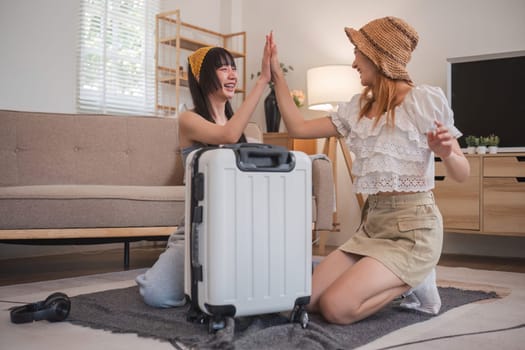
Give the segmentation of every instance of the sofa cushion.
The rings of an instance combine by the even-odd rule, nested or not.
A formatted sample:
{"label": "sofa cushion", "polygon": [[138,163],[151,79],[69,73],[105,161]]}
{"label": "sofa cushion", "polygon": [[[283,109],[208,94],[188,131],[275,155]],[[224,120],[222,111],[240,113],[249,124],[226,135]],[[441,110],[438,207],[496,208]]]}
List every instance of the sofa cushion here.
{"label": "sofa cushion", "polygon": [[58,228],[88,228],[162,226],[175,226],[179,225],[184,214],[184,186],[121,186],[99,185],[36,185],[34,186],[16,186],[0,187],[0,228],[5,229]]}

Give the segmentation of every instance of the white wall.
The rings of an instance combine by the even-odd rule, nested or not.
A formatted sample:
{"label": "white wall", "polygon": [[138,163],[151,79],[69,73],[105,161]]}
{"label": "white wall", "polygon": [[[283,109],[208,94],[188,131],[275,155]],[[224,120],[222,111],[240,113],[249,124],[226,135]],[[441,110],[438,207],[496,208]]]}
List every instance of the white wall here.
{"label": "white wall", "polygon": [[76,108],[76,63],[77,33],[80,4],[80,0],[17,0],[17,1],[0,1],[0,109],[6,109],[50,112],[74,112]]}
{"label": "white wall", "polygon": [[[224,33],[246,30],[247,34],[248,76],[258,71],[265,33],[274,29],[282,61],[293,66],[295,70],[287,76],[291,88],[306,89],[305,73],[308,68],[328,64],[350,64],[353,59],[353,49],[343,31],[344,26],[360,27],[370,20],[381,16],[392,15],[404,18],[419,31],[420,43],[408,68],[416,83],[426,83],[446,88],[446,58],[525,49],[525,0],[441,0],[372,0],[366,1],[344,0],[332,0],[321,2],[317,0],[179,0],[161,0],[161,8],[165,10],[180,9],[183,21]],[[52,112],[75,112],[77,31],[80,0],[18,0],[0,2],[0,109],[13,109]],[[501,237],[483,237],[456,235],[448,235],[445,241],[445,252],[466,252],[493,255],[525,256],[519,247],[523,246],[522,239]],[[343,242],[354,229],[356,218],[355,201],[350,191],[343,167],[338,170],[341,198],[351,198],[339,201],[339,211],[343,232],[333,236],[332,243]],[[261,103],[253,119],[264,127]],[[320,115],[302,108],[306,117],[311,118]],[[5,255],[0,245],[0,257]],[[254,83],[248,79],[248,86]]]}
{"label": "white wall", "polygon": [[207,28],[214,31],[222,32],[223,17],[227,19],[230,17],[229,14],[222,15],[222,2],[226,3],[225,7],[230,7],[226,4],[230,1],[218,0],[206,0],[202,1],[188,0],[160,0],[161,12],[179,9],[180,11],[182,21],[201,27]]}
{"label": "white wall", "polygon": [[308,68],[328,64],[351,64],[353,60],[353,49],[344,32],[344,27],[349,26],[357,29],[372,19],[389,15],[401,17],[414,26],[420,35],[420,42],[408,67],[415,82],[436,85],[446,89],[446,58],[500,52],[521,50],[525,49],[525,0],[504,0],[497,2],[490,0],[372,0],[366,1],[344,0],[332,0],[321,2],[314,0],[268,0],[264,1],[249,1],[245,6],[243,16],[244,29],[249,33],[248,47],[250,71],[257,71],[265,34],[271,30],[275,33],[281,61],[294,66],[295,71],[288,75],[289,87],[306,89],[305,73]]}

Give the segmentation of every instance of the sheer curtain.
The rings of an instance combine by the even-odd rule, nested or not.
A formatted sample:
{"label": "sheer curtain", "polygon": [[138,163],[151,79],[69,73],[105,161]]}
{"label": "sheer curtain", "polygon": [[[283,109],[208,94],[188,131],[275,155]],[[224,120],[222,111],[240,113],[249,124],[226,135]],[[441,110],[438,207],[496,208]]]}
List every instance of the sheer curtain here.
{"label": "sheer curtain", "polygon": [[82,0],[80,18],[80,36],[78,54],[78,71],[77,110],[81,113],[124,114],[155,114],[155,19],[159,6],[158,0]]}

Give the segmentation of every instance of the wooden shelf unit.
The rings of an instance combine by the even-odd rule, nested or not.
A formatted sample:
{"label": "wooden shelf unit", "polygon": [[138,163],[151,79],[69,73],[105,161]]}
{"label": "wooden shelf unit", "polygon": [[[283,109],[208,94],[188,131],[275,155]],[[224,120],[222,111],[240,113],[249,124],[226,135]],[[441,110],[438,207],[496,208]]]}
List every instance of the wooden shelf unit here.
{"label": "wooden shelf unit", "polygon": [[173,115],[179,113],[178,109],[181,104],[181,88],[188,88],[187,57],[197,49],[207,46],[218,46],[226,48],[235,58],[239,80],[236,92],[244,101],[246,90],[246,32],[223,34],[187,23],[181,21],[180,10],[158,13],[156,19],[156,46],[155,50],[156,68],[156,112],[160,115]]}
{"label": "wooden shelf unit", "polygon": [[462,183],[458,183],[446,177],[445,169],[441,161],[436,160],[436,186],[434,191],[437,203],[443,215],[445,230],[450,232],[509,236],[525,236],[525,153],[499,153],[497,154],[466,155],[471,167],[471,173],[468,179]]}

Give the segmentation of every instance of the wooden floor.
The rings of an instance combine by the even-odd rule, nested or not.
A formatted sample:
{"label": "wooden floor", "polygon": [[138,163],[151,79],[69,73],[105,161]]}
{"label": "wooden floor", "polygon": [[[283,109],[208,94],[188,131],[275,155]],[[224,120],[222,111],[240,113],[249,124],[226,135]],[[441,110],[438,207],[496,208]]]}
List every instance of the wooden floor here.
{"label": "wooden floor", "polygon": [[[100,251],[38,257],[0,260],[0,286],[57,279],[103,273],[123,271],[123,252],[120,248],[116,250],[104,250]],[[525,259],[513,258],[502,258],[455,255],[442,255],[439,264],[443,266],[467,267],[477,269],[518,272],[525,273]],[[163,247],[143,247],[131,248],[130,259],[130,269],[144,268],[152,266],[164,249]],[[327,247],[326,252],[332,251],[336,247]],[[316,256],[319,253],[314,246],[313,252]]]}

